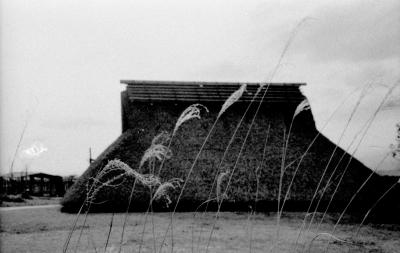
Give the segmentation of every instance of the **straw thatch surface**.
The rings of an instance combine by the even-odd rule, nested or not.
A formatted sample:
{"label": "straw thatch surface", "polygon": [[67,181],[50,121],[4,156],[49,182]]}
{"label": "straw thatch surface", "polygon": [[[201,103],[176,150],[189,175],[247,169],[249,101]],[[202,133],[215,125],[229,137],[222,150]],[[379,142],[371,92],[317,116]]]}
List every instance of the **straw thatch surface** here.
{"label": "straw thatch surface", "polygon": [[[246,210],[254,203],[256,190],[256,168],[260,166],[259,200],[258,209],[275,209],[278,192],[278,186],[282,157],[283,135],[288,126],[295,107],[291,106],[270,106],[264,105],[256,120],[234,173],[223,209]],[[62,203],[65,210],[76,210],[82,203],[86,195],[88,179],[95,176],[111,159],[118,159],[141,173],[150,173],[146,165],[139,171],[139,163],[144,152],[150,145],[153,137],[164,130],[171,132],[179,115],[189,104],[163,103],[130,103],[124,106],[124,125],[127,130],[97,158],[65,196]],[[223,154],[246,105],[242,103],[235,105],[226,112],[218,123],[196,165],[185,190],[178,210],[193,210],[202,202],[208,199],[211,190],[214,199],[216,189],[210,190]],[[166,161],[159,177],[164,181],[173,178],[185,178],[200,147],[216,117],[220,105],[208,104],[210,113],[203,116],[201,120],[191,120],[183,124],[172,141],[171,148],[173,154],[172,158]],[[287,208],[293,210],[304,210],[312,196],[324,169],[335,146],[321,134],[301,164],[290,193]],[[342,150],[338,149],[329,167],[328,176],[339,163],[337,171],[324,199],[329,200],[341,173],[351,159],[348,171],[345,175],[335,199],[334,209],[339,209],[347,202],[369,174],[370,170]],[[301,156],[317,133],[311,111],[306,111],[299,114],[293,127],[286,156],[287,165]],[[122,210],[126,208],[133,180],[128,180],[120,186],[106,191],[99,195],[98,201],[107,201],[101,204],[92,205],[91,210]],[[356,199],[353,210],[364,210],[372,204],[396,179],[374,175]],[[251,121],[251,117],[247,117],[240,129],[224,161],[220,172],[233,169],[240,148]],[[139,185],[132,201],[131,210],[146,210],[149,200],[149,190]],[[295,161],[286,171],[283,182],[283,189],[286,190],[297,164]],[[269,135],[264,164],[261,164],[265,139],[269,128]],[[158,208],[165,207],[164,203],[158,203]],[[176,192],[171,195],[172,200],[177,196]],[[343,160],[338,163],[343,154]]]}

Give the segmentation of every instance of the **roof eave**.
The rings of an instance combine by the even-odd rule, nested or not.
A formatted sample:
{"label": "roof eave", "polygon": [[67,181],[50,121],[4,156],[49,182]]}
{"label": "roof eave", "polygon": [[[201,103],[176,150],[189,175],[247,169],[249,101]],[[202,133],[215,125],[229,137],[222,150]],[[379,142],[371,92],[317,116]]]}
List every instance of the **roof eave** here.
{"label": "roof eave", "polygon": [[120,80],[121,85],[122,84],[130,85],[139,84],[162,84],[189,85],[200,85],[198,86],[206,85],[243,85],[241,84],[254,85],[267,84],[275,86],[294,86],[298,87],[307,85],[305,84],[307,83],[297,82],[299,83],[293,82],[240,82],[217,82],[195,81],[175,81],[153,80]]}

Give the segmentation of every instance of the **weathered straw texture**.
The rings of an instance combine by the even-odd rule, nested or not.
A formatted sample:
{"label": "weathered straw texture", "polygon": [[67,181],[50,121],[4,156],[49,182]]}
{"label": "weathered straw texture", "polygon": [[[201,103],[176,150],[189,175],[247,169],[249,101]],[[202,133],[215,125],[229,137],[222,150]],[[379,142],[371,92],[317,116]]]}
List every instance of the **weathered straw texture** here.
{"label": "weathered straw texture", "polygon": [[[289,125],[297,105],[265,105],[256,120],[251,132],[227,193],[228,199],[224,200],[222,210],[247,210],[256,197],[256,181],[255,168],[260,165],[264,148],[264,140],[270,124],[270,135],[264,162],[259,169],[258,210],[272,210],[276,205],[282,153],[283,129]],[[64,210],[73,210],[83,202],[86,190],[86,182],[110,160],[115,158],[119,159],[134,169],[138,168],[144,151],[150,146],[153,138],[162,131],[172,132],[179,115],[189,104],[164,103],[154,104],[130,102],[124,110],[128,112],[124,124],[129,130],[123,133],[87,170],[68,192],[63,200]],[[193,210],[201,203],[207,200],[221,157],[246,105],[238,102],[223,114],[193,171],[183,195],[178,210]],[[176,178],[184,179],[202,143],[217,115],[221,104],[205,104],[211,112],[203,116],[201,120],[185,122],[176,133],[170,147],[173,153],[172,159],[166,160],[160,176],[163,182]],[[305,210],[335,145],[321,135],[304,159],[296,177],[286,206],[287,210]],[[286,158],[287,165],[299,158],[317,133],[311,111],[307,110],[297,115],[294,122]],[[339,210],[354,193],[371,172],[354,158],[339,189],[333,208]],[[392,182],[399,179],[374,175],[354,202],[354,210],[367,210],[369,203],[377,199]],[[223,165],[223,171],[230,170],[236,160],[239,149],[247,130],[252,112],[242,125]],[[126,209],[126,202],[129,191],[117,190],[110,200],[99,206],[104,210],[121,206]],[[144,210],[148,205],[150,197],[138,189],[131,206],[132,211]],[[286,170],[283,181],[283,192],[285,192],[297,163],[295,162]],[[332,172],[344,151],[339,148],[327,173]],[[339,165],[337,176],[342,172],[351,156],[346,155]],[[324,197],[328,199],[335,186],[338,177],[334,176],[333,182]],[[149,174],[145,165],[139,172]],[[171,201],[175,201],[176,194],[171,194]],[[211,203],[209,210],[215,209],[215,204]],[[391,196],[387,196],[388,200],[395,197]],[[133,183],[127,180],[126,185]]]}

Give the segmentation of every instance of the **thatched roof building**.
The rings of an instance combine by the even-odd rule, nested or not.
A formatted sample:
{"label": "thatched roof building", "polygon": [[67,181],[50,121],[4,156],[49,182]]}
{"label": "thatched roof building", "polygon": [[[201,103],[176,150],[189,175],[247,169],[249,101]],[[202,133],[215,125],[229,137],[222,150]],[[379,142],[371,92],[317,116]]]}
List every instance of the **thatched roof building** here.
{"label": "thatched roof building", "polygon": [[[76,209],[85,199],[88,179],[95,176],[111,159],[118,159],[141,173],[147,173],[146,168],[139,170],[139,163],[144,152],[150,145],[153,138],[162,131],[172,132],[176,122],[182,111],[193,103],[201,103],[209,109],[209,113],[203,113],[201,120],[191,120],[183,124],[171,142],[172,158],[165,161],[160,177],[164,180],[175,178],[185,178],[189,169],[205,138],[215,120],[222,105],[229,96],[240,87],[241,83],[196,82],[144,81],[120,81],[126,85],[126,90],[121,93],[122,135],[104,151],[91,165],[65,196],[63,202],[64,210]],[[257,183],[257,170],[259,174],[259,201],[257,210],[274,210],[276,205],[284,139],[288,131],[296,107],[305,98],[300,90],[302,83],[270,83],[263,97],[265,89],[255,99],[238,131],[220,171],[232,170],[236,161],[241,146],[251,123],[257,107],[261,102],[261,106],[250,132],[239,160],[223,208],[233,210],[248,210],[249,206],[254,203]],[[300,164],[290,194],[286,210],[305,210],[336,146],[317,131],[311,109],[298,114],[293,123],[285,159],[287,167],[283,181],[284,193],[287,188],[300,158],[314,138],[318,137]],[[208,198],[211,190],[215,198],[215,191],[211,188],[224,152],[235,129],[261,84],[248,82],[246,91],[241,98],[226,111],[218,121],[195,166],[178,208],[180,210],[192,210]],[[338,147],[324,177],[323,186],[333,172],[332,181],[323,197],[322,206],[324,206],[339,182],[342,172],[346,171],[338,188],[331,210],[339,210],[352,196],[371,173],[369,169]],[[397,179],[374,174],[354,201],[352,210],[365,210]],[[94,209],[126,208],[129,191],[129,180],[119,186],[105,191],[99,201],[103,204],[93,205]],[[147,209],[149,198],[142,189],[134,197],[131,207],[132,211]]]}

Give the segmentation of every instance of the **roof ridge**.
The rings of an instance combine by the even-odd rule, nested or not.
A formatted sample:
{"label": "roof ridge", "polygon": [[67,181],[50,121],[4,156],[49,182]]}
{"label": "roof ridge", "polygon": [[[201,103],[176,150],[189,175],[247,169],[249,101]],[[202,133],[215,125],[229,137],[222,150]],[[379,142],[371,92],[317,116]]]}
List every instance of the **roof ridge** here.
{"label": "roof ridge", "polygon": [[267,84],[277,86],[305,86],[306,84],[307,83],[299,82],[240,82],[218,81],[180,81],[160,80],[120,80],[120,83],[129,85],[136,84],[155,84],[153,85],[162,84],[187,85],[243,85],[241,84],[254,85]]}

